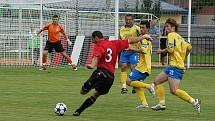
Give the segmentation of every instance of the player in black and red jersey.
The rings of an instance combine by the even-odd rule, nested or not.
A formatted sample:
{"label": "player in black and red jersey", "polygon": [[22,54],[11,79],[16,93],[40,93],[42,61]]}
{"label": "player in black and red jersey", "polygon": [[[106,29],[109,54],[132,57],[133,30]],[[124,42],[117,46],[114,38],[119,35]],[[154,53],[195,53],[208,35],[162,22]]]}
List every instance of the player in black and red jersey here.
{"label": "player in black and red jersey", "polygon": [[87,93],[92,89],[95,89],[91,97],[87,98],[83,103],[73,114],[74,116],[78,116],[87,108],[93,104],[100,95],[104,95],[108,93],[112,85],[114,80],[114,76],[115,66],[117,58],[118,53],[125,49],[129,47],[129,44],[134,43],[136,43],[144,39],[151,39],[151,38],[143,36],[132,38],[128,40],[117,40],[109,41],[108,39],[104,38],[101,32],[99,31],[94,31],[92,34],[92,42],[96,44],[94,49],[93,52],[93,56],[92,63],[85,66],[89,69],[92,69],[97,66],[97,69],[93,72],[91,76],[83,85],[80,92],[83,95]]}

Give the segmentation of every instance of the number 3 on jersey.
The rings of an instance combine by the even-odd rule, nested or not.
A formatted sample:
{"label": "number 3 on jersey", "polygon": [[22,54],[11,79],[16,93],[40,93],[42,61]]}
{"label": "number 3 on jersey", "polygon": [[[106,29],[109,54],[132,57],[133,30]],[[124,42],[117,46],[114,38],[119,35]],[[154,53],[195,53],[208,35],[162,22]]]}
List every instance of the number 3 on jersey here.
{"label": "number 3 on jersey", "polygon": [[106,62],[111,62],[112,58],[112,50],[109,48],[107,48],[107,57],[105,59]]}

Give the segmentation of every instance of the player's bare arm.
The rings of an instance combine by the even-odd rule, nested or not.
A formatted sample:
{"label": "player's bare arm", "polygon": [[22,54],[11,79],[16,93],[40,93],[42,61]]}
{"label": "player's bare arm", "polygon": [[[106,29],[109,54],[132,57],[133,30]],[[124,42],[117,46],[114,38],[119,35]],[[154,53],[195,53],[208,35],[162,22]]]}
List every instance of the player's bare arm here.
{"label": "player's bare arm", "polygon": [[62,30],[61,31],[61,35],[62,33],[66,41],[68,38],[62,25],[59,25]]}
{"label": "player's bare arm", "polygon": [[41,29],[37,32],[37,36],[39,36],[42,31],[44,30],[42,29]]}
{"label": "player's bare arm", "polygon": [[152,40],[153,39],[149,36],[138,36],[140,37],[136,37],[128,39],[128,43],[131,44],[136,43],[143,40],[144,39],[148,40]]}
{"label": "player's bare arm", "polygon": [[164,53],[168,53],[169,52],[165,49],[162,49],[158,48],[157,53],[158,54]]}
{"label": "player's bare arm", "polygon": [[38,37],[39,35],[39,34],[45,30],[47,30],[49,25],[52,23],[49,23],[45,25],[37,32]]}

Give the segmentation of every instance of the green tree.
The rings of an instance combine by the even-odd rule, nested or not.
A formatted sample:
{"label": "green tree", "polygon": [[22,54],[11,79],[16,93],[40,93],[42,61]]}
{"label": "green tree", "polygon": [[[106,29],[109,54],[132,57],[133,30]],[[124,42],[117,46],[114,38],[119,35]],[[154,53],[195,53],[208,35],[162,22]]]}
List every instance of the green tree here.
{"label": "green tree", "polygon": [[160,16],[160,0],[136,0],[136,11],[138,12],[147,13],[151,13],[158,17]]}

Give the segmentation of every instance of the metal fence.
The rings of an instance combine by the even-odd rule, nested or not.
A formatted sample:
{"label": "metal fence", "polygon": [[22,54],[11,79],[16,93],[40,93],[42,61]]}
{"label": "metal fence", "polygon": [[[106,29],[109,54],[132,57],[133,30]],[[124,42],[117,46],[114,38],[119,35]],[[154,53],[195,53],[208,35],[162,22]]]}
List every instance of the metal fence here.
{"label": "metal fence", "polygon": [[191,58],[190,63],[191,61],[191,66],[209,67],[215,67],[215,38],[209,37],[191,37],[191,43],[193,47],[192,50],[191,54]]}
{"label": "metal fence", "polygon": [[[211,37],[205,36],[206,37],[202,36],[204,37],[192,37],[190,38],[191,40],[192,49],[190,55],[190,66],[193,67],[215,67],[215,37]],[[161,66],[161,64],[159,55],[156,54],[156,51],[159,46],[159,44],[156,40],[154,43],[153,41],[153,46],[152,61],[155,67],[156,66]],[[165,60],[165,65],[169,64],[168,63],[168,56],[166,56],[164,60]],[[185,39],[187,39],[187,37],[182,37]],[[186,61],[185,59],[185,63],[187,63]]]}

